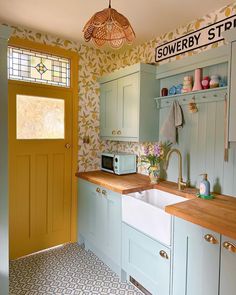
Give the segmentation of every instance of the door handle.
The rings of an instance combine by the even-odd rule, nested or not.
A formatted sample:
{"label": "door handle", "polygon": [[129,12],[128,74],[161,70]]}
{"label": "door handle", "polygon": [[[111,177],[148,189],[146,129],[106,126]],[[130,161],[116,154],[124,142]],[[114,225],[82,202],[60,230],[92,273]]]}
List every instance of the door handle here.
{"label": "door handle", "polygon": [[218,240],[212,235],[210,234],[206,234],[204,237],[204,239],[208,242],[212,244],[218,244]]}
{"label": "door handle", "polygon": [[103,196],[107,196],[107,194],[106,190],[102,190],[102,192]]}
{"label": "door handle", "polygon": [[70,149],[71,148],[71,144],[70,143],[66,143],[65,146],[66,149]]}
{"label": "door handle", "polygon": [[159,253],[160,256],[165,259],[169,259],[168,254],[163,250],[162,249]]}
{"label": "door handle", "polygon": [[223,243],[223,247],[230,252],[236,253],[236,245],[235,245],[232,243],[227,241]]}
{"label": "door handle", "polygon": [[98,187],[97,186],[96,191],[97,193],[101,193],[101,189]]}

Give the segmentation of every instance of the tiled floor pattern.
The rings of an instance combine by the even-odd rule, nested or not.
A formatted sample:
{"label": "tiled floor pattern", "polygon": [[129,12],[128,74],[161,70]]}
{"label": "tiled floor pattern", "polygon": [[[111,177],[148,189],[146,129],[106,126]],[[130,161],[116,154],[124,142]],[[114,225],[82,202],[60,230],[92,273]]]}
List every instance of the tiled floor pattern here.
{"label": "tiled floor pattern", "polygon": [[109,294],[130,295],[143,295],[129,283],[122,283],[114,273],[90,251],[87,251],[76,244],[68,244],[58,248],[49,251],[43,252],[17,260],[10,262],[10,295],[26,295],[51,294],[55,295],[64,294],[77,294],[90,295],[94,294],[101,295]]}

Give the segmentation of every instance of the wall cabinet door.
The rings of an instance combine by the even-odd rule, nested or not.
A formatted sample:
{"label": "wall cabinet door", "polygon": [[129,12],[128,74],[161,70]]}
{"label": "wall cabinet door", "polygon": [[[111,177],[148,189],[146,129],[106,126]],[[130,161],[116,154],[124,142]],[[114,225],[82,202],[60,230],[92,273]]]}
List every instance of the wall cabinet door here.
{"label": "wall cabinet door", "polygon": [[236,240],[222,236],[222,240],[221,259],[220,282],[220,295],[235,295],[236,291]]}
{"label": "wall cabinet door", "polygon": [[102,84],[101,83],[100,94],[100,136],[107,137],[114,136],[117,131],[118,127],[117,125],[119,120],[118,119],[118,105],[117,84],[117,80],[109,82]]}
{"label": "wall cabinet door", "polygon": [[220,234],[211,231],[201,227],[177,218],[175,218],[174,229],[174,249],[173,272],[173,295],[178,295],[182,294],[189,295],[214,295],[218,294],[219,282],[220,254]]}
{"label": "wall cabinet door", "polygon": [[[145,288],[154,295],[169,295],[170,285],[170,249],[169,249],[161,244],[142,233],[123,223],[122,228],[122,268],[126,271],[127,275],[132,277],[141,284]],[[167,255],[166,258],[162,256]]]}
{"label": "wall cabinet door", "polygon": [[134,74],[130,75],[120,79],[118,79],[118,103],[119,101],[118,107],[119,121],[117,126],[118,128],[118,135],[121,137],[137,138],[139,134],[139,108],[140,102],[139,104],[140,99],[139,86],[139,72]]}
{"label": "wall cabinet door", "polygon": [[236,41],[231,43],[231,55],[230,72],[231,70],[230,77],[230,104],[229,123],[229,141],[231,141],[236,142],[236,87],[235,83],[236,77]]}

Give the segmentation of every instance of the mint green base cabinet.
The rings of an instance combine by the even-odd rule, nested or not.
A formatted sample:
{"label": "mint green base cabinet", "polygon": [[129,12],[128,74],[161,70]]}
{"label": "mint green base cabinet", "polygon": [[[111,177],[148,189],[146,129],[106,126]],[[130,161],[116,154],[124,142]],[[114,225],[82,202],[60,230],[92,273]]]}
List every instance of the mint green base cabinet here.
{"label": "mint green base cabinet", "polygon": [[145,64],[137,64],[118,70],[100,79],[100,137],[105,140],[138,142],[143,141],[158,141],[159,120],[158,115],[159,112],[156,107],[154,99],[160,92],[159,85],[155,78],[156,72],[156,66]]}
{"label": "mint green base cabinet", "polygon": [[[220,234],[211,231],[178,218],[175,218],[174,223],[174,237],[173,260],[173,295],[218,295],[219,283],[220,255]],[[211,241],[216,243],[214,245],[210,241],[211,238],[216,239]],[[228,293],[224,293],[221,295],[225,295]]]}
{"label": "mint green base cabinet", "polygon": [[114,271],[121,276],[121,200],[122,196],[104,188],[83,180],[79,178],[79,195],[78,210],[79,214],[78,227],[78,231],[79,243],[84,243],[86,249],[88,249],[95,253],[98,257]]}
{"label": "mint green base cabinet", "polygon": [[220,295],[235,295],[236,293],[236,240],[222,236],[221,251],[221,260],[220,281]]}
{"label": "mint green base cabinet", "polygon": [[[158,242],[131,227],[124,223],[122,225],[122,267],[127,274],[127,280],[130,275],[145,288],[154,295],[169,295],[170,289],[170,271],[171,267],[170,256],[170,249],[164,246]],[[166,258],[161,256],[166,255]]]}

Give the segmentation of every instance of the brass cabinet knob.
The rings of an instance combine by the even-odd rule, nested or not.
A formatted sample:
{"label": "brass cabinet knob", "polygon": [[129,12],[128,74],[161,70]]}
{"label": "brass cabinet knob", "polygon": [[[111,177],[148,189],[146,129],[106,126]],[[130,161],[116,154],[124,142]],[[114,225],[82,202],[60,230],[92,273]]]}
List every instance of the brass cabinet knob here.
{"label": "brass cabinet knob", "polygon": [[70,143],[66,143],[65,146],[66,149],[70,149],[71,148],[71,144]]}
{"label": "brass cabinet knob", "polygon": [[226,241],[223,243],[223,247],[227,250],[233,253],[236,253],[236,245],[233,244],[233,243]]}
{"label": "brass cabinet knob", "polygon": [[102,193],[105,197],[107,194],[106,190],[102,190]]}
{"label": "brass cabinet knob", "polygon": [[163,250],[162,249],[159,253],[160,256],[165,259],[169,259],[168,254]]}
{"label": "brass cabinet knob", "polygon": [[98,187],[97,186],[96,191],[97,193],[101,193],[101,189]]}
{"label": "brass cabinet knob", "polygon": [[204,239],[208,242],[212,244],[218,244],[218,240],[212,235],[210,234],[206,234],[204,237]]}
{"label": "brass cabinet knob", "polygon": [[116,131],[114,129],[112,132],[112,135],[116,135]]}
{"label": "brass cabinet knob", "polygon": [[118,130],[117,133],[117,135],[121,135],[121,130]]}

